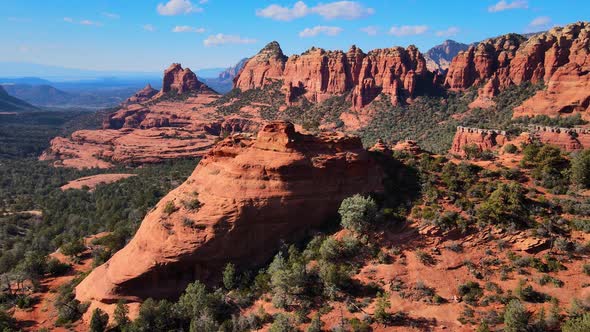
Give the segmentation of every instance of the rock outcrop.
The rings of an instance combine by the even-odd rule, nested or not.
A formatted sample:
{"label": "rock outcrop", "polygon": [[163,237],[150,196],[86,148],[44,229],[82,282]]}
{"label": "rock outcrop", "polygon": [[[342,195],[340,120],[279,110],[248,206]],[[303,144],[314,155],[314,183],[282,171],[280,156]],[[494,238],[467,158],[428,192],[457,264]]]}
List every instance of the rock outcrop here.
{"label": "rock outcrop", "polygon": [[542,143],[556,146],[565,151],[576,151],[590,148],[590,129],[576,128],[564,128],[540,126],[532,126],[531,131],[533,138],[536,139]]}
{"label": "rock outcrop", "polygon": [[479,91],[478,101],[472,107],[489,106],[491,98],[511,85],[519,85],[525,82],[546,84],[546,89],[540,91],[533,97],[515,109],[514,117],[523,116],[547,115],[551,116],[581,114],[583,118],[590,119],[590,23],[579,22],[563,27],[556,27],[547,32],[536,34],[527,39],[521,35],[511,34],[487,40],[460,53],[452,62],[445,80],[445,87],[454,90],[462,90],[475,85],[484,85]]}
{"label": "rock outcrop", "polygon": [[526,41],[526,38],[517,34],[509,34],[503,36],[486,40],[468,48],[468,50],[460,52],[452,61],[445,80],[445,87],[454,90],[460,90],[484,83],[494,77],[497,82],[498,88],[505,88],[511,83],[509,78],[510,72],[510,62],[515,56],[518,49],[522,43]]}
{"label": "rock outcrop", "polygon": [[173,63],[164,73],[161,91],[154,97],[157,98],[170,93],[182,95],[188,93],[216,93],[206,85],[199,81],[195,73],[188,68],[184,69],[182,68],[181,64]]}
{"label": "rock outcrop", "polygon": [[114,303],[120,299],[138,301],[148,298],[166,298],[178,296],[190,281],[197,279],[205,281],[218,279],[224,265],[231,261],[239,267],[253,267],[269,259],[283,240],[292,240],[336,214],[339,204],[343,199],[356,193],[365,193],[381,190],[381,172],[363,147],[359,138],[335,133],[327,133],[314,136],[297,133],[291,123],[273,122],[263,127],[255,139],[242,135],[231,136],[221,142],[205,156],[187,181],[164,197],[145,218],[135,236],[127,246],[113,256],[108,262],[97,268],[76,288],[76,297],[82,301],[99,301],[105,303]]}
{"label": "rock outcrop", "polygon": [[124,105],[128,105],[146,102],[156,95],[159,91],[153,88],[152,88],[151,84],[147,84],[146,87],[145,87],[137,92],[122,103]]}
{"label": "rock outcrop", "polygon": [[273,41],[247,62],[235,81],[234,87],[245,90],[263,87],[274,81],[282,81],[287,103],[292,103],[302,96],[313,102],[321,102],[331,97],[349,93],[354,108],[359,109],[367,105],[381,93],[390,96],[394,104],[416,96],[418,92],[431,88],[433,80],[433,74],[427,71],[425,59],[415,46],[410,46],[406,49],[399,47],[374,50],[366,54],[354,45],[347,53],[340,51],[329,51],[319,48],[312,48],[300,55],[296,55],[286,58],[277,43]]}
{"label": "rock outcrop", "polygon": [[263,87],[273,82],[273,81],[282,79],[283,72],[287,58],[283,53],[278,42],[274,41],[265,46],[258,54],[251,58],[246,62],[238,75],[234,79],[234,88],[237,88],[243,91]]}
{"label": "rock outcrop", "polygon": [[500,146],[503,146],[507,141],[507,137],[504,131],[462,127],[458,127],[450,150],[450,153],[465,156],[465,147],[470,146],[478,147],[479,151],[492,150]]}
{"label": "rock outcrop", "polygon": [[590,148],[590,129],[584,128],[565,128],[541,126],[530,126],[527,131],[523,132],[517,137],[510,137],[503,131],[474,128],[458,127],[453,142],[452,146],[449,152],[456,155],[465,156],[465,147],[473,145],[478,147],[479,151],[490,150],[496,150],[508,143],[518,146],[536,141],[541,143],[555,146],[565,151],[577,151]]}

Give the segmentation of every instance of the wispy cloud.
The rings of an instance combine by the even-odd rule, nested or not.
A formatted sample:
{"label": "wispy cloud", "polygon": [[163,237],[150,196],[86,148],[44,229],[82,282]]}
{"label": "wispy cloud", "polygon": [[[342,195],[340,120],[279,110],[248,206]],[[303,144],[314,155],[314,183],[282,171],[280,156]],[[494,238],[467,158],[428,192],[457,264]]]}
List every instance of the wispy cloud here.
{"label": "wispy cloud", "polygon": [[375,10],[372,8],[368,8],[357,2],[351,1],[339,1],[331,3],[320,4],[312,8],[312,12],[317,14],[327,19],[356,19],[368,16],[374,14]]}
{"label": "wispy cloud", "polygon": [[172,31],[172,32],[179,33],[184,33],[188,32],[197,33],[204,33],[206,30],[203,28],[199,28],[188,26],[184,25],[186,26],[175,26]]}
{"label": "wispy cloud", "polygon": [[73,18],[69,17],[65,17],[64,16],[63,21],[68,23],[75,24],[90,26],[102,26],[102,23],[90,20],[85,19],[81,20],[74,20]]}
{"label": "wispy cloud", "polygon": [[103,12],[102,15],[103,16],[107,18],[117,20],[115,19],[120,19],[120,15],[115,13],[105,12]]}
{"label": "wispy cloud", "polygon": [[529,23],[529,26],[534,27],[543,27],[549,25],[551,22],[551,18],[547,16],[542,16],[534,19]]}
{"label": "wispy cloud", "polygon": [[150,32],[152,32],[156,31],[155,25],[154,27],[152,24],[146,24],[142,26],[143,30]]}
{"label": "wispy cloud", "polygon": [[309,37],[313,37],[318,35],[321,34],[329,36],[335,36],[341,33],[343,30],[342,28],[333,26],[316,26],[312,28],[307,28],[300,32],[299,36],[304,38]]}
{"label": "wispy cloud", "polygon": [[378,28],[375,26],[369,26],[362,28],[359,30],[365,33],[370,36],[374,36],[378,34]]}
{"label": "wispy cloud", "polygon": [[307,6],[303,1],[298,1],[291,7],[282,6],[277,4],[272,4],[265,8],[256,10],[256,15],[262,17],[280,21],[289,21],[309,15],[314,14],[321,16],[326,19],[347,19],[349,20],[361,18],[374,14],[376,10],[364,6],[356,1],[339,1],[323,4],[321,3],[316,6],[312,7]]}
{"label": "wispy cloud", "polygon": [[389,34],[400,37],[403,36],[419,35],[423,34],[427,32],[429,28],[425,25],[416,25],[414,26],[404,25],[402,26],[397,26],[391,27],[390,31],[389,29]]}
{"label": "wispy cloud", "polygon": [[541,17],[537,17],[531,21],[528,25],[525,30],[525,32],[537,32],[542,30],[546,30],[550,29],[554,25],[551,18],[547,16],[539,16]]}
{"label": "wispy cloud", "polygon": [[228,35],[220,33],[215,35],[211,35],[203,41],[203,44],[208,47],[229,44],[250,44],[258,42],[256,39],[247,38],[243,38],[238,35]]}
{"label": "wispy cloud", "polygon": [[505,0],[500,1],[494,5],[488,7],[488,11],[491,12],[497,12],[514,9],[524,9],[528,8],[528,1],[526,0],[515,0],[510,2]]}
{"label": "wispy cloud", "polygon": [[443,37],[449,37],[456,36],[460,31],[461,30],[457,27],[452,26],[444,30],[441,30],[435,32],[436,36]]}
{"label": "wispy cloud", "polygon": [[195,5],[189,0],[170,0],[164,4],[162,3],[158,4],[157,8],[158,14],[166,16],[173,16],[178,15],[195,13],[202,12],[204,9]]}

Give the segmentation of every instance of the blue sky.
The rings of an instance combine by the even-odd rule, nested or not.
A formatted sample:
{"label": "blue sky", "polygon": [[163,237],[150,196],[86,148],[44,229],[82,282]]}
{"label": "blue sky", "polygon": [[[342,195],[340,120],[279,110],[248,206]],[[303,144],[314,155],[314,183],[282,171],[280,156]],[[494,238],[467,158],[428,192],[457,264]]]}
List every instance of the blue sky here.
{"label": "blue sky", "polygon": [[414,44],[424,51],[446,39],[452,39],[467,43],[510,32],[520,33],[543,30],[552,26],[590,19],[590,1],[566,0],[501,0],[455,1],[426,0],[294,1],[272,0],[266,1],[230,0],[0,0],[0,30],[2,34],[0,45],[0,61],[19,61],[86,69],[160,72],[172,62],[179,62],[194,69],[228,66],[247,56],[253,55],[269,41],[278,40],[286,54],[301,53],[313,45],[329,49],[347,49],[354,43],[366,51],[375,48]]}

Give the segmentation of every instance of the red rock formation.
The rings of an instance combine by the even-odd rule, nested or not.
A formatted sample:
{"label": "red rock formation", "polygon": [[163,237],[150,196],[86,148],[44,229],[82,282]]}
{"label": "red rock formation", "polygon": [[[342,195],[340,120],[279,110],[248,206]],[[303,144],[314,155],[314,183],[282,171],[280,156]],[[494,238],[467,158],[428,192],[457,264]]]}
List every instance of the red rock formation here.
{"label": "red rock formation", "polygon": [[577,151],[590,148],[590,129],[572,128],[562,128],[538,126],[532,128],[533,138],[543,143],[556,146],[563,150],[570,151]]}
{"label": "red rock formation", "polygon": [[528,144],[535,141],[545,144],[552,145],[566,151],[577,151],[590,148],[590,129],[582,128],[565,128],[538,126],[531,126],[529,132],[523,132],[520,136],[510,139],[504,132],[496,130],[490,130],[474,128],[458,127],[449,153],[465,156],[465,147],[469,145],[476,145],[480,151],[487,150],[496,150],[508,143],[512,143],[516,146],[523,144]]}
{"label": "red rock formation", "polygon": [[506,133],[502,131],[473,128],[462,127],[458,127],[451,147],[450,152],[461,156],[465,155],[465,147],[468,146],[474,145],[478,147],[480,151],[491,150],[504,145],[507,141]]}
{"label": "red rock formation", "polygon": [[[219,278],[220,271],[228,261],[243,267],[253,267],[266,261],[280,245],[281,240],[294,239],[307,230],[321,224],[326,218],[335,214],[342,199],[354,194],[381,190],[381,172],[363,148],[359,138],[333,133],[316,136],[298,134],[291,123],[275,122],[264,126],[255,140],[244,136],[232,136],[221,142],[205,156],[187,181],[164,197],[145,218],[135,236],[127,246],[113,256],[108,262],[94,270],[76,289],[76,297],[82,301],[100,301],[104,303],[114,303],[121,298],[136,302],[149,297],[158,298],[178,296],[190,281],[197,279],[205,281]],[[188,203],[198,199],[200,207],[191,207]],[[168,206],[174,206],[175,210],[171,214]]]}
{"label": "red rock formation", "polygon": [[197,76],[189,68],[183,69],[181,65],[177,63],[173,63],[164,73],[162,88],[159,94],[154,98],[158,98],[166,94],[171,93],[183,94],[188,93],[216,93],[206,85],[198,80]]}
{"label": "red rock formation", "polygon": [[562,28],[555,28],[545,33],[537,34],[526,40],[521,36],[513,34],[487,40],[461,53],[453,59],[445,81],[445,87],[455,90],[462,90],[474,85],[485,84],[479,91],[479,98],[470,106],[475,107],[486,107],[494,104],[490,99],[511,85],[517,85],[527,82],[537,83],[544,82],[547,88],[538,92],[534,97],[525,102],[522,106],[515,109],[514,117],[522,116],[547,115],[551,116],[581,114],[583,118],[590,119],[590,23],[578,22]]}
{"label": "red rock formation", "polygon": [[141,103],[148,101],[158,93],[158,90],[152,88],[151,84],[147,84],[142,90],[140,90],[132,96],[130,97],[121,104],[126,105]]}
{"label": "red rock formation", "polygon": [[526,101],[520,106],[514,109],[514,117],[543,115],[552,116],[566,116],[580,114],[583,119],[590,120],[590,65],[584,67],[570,63],[558,69],[548,80],[546,89],[539,91],[531,98]]}
{"label": "red rock formation", "polygon": [[265,86],[276,80],[281,80],[287,58],[283,53],[279,45],[275,40],[265,46],[259,53],[247,61],[241,70],[238,76],[234,77],[234,87],[242,90],[243,91],[251,89],[258,88]]}
{"label": "red rock formation", "polygon": [[394,151],[401,151],[409,153],[414,155],[418,155],[424,152],[421,148],[417,143],[416,141],[410,140],[404,140],[397,143],[396,144],[393,148]]}
{"label": "red rock formation", "polygon": [[244,90],[263,87],[273,80],[282,80],[287,103],[292,103],[301,95],[313,102],[321,102],[331,97],[351,92],[351,99],[355,110],[364,107],[382,93],[389,95],[394,103],[414,97],[418,89],[431,86],[433,82],[432,74],[428,72],[424,58],[415,46],[411,46],[406,49],[399,47],[373,50],[366,55],[354,45],[347,53],[340,51],[329,51],[319,48],[313,48],[300,55],[293,55],[286,60],[277,43],[273,42],[265,47],[260,53],[247,62],[244,68],[235,81],[234,87]]}
{"label": "red rock formation", "polygon": [[509,67],[511,59],[515,56],[516,52],[519,47],[526,39],[518,34],[510,34],[499,37],[486,40],[475,46],[471,46],[467,51],[460,52],[452,61],[445,81],[445,86],[453,90],[461,90],[482,83],[495,76],[498,87],[505,87],[510,83],[506,78],[509,73]]}

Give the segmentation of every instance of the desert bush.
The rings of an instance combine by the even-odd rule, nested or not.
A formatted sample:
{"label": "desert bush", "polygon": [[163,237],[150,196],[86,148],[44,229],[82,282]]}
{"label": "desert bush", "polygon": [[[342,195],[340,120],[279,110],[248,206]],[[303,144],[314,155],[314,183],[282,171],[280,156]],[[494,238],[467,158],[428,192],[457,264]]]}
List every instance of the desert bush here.
{"label": "desert bush", "polygon": [[504,317],[505,331],[508,332],[523,332],[527,331],[528,321],[529,323],[530,314],[526,310],[519,300],[513,298],[508,304],[505,309]]}
{"label": "desert bush", "polygon": [[338,211],[341,217],[341,223],[343,227],[357,233],[365,233],[376,220],[377,209],[377,205],[371,197],[364,197],[358,194],[343,200]]}

